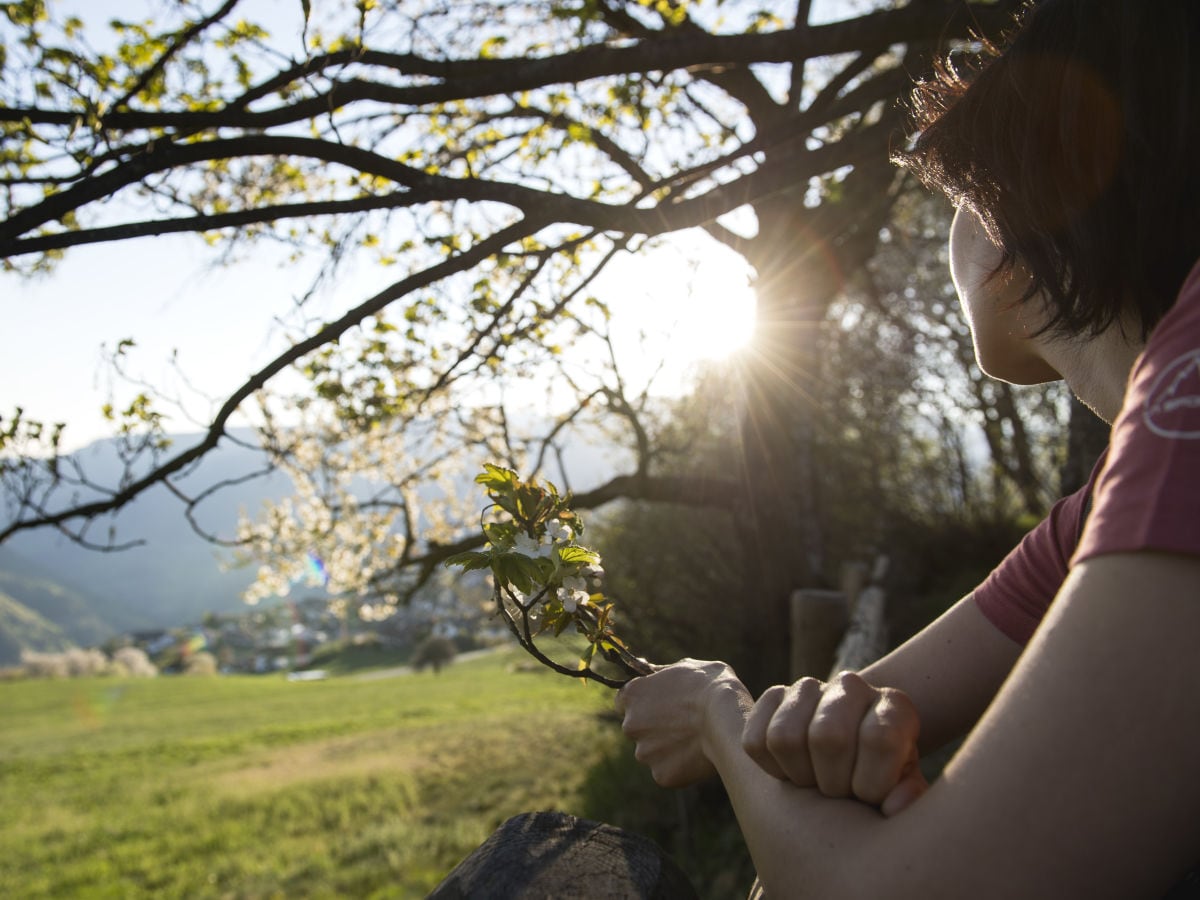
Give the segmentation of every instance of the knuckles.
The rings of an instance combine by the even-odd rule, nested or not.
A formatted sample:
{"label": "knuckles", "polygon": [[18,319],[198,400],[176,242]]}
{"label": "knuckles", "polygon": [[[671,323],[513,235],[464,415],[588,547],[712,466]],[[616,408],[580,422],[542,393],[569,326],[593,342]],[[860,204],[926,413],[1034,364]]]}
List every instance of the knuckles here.
{"label": "knuckles", "polygon": [[864,748],[885,756],[890,756],[906,753],[910,742],[909,736],[891,724],[877,717],[869,717],[864,719],[859,729],[859,742]]}
{"label": "knuckles", "polygon": [[798,723],[791,719],[776,717],[769,725],[764,736],[763,744],[769,753],[775,757],[798,754],[806,749],[807,741],[807,731],[803,723]]}
{"label": "knuckles", "polygon": [[844,717],[832,715],[823,715],[815,718],[807,730],[807,742],[811,753],[827,758],[847,755],[854,747],[858,722],[851,723]]}
{"label": "knuckles", "polygon": [[856,672],[847,670],[836,673],[830,680],[827,694],[839,699],[844,697],[848,700],[861,701],[865,698],[878,694],[878,690],[869,684]]}
{"label": "knuckles", "polygon": [[[829,796],[854,796],[876,806],[884,801],[907,757],[914,753],[919,724],[916,708],[904,692],[889,688],[875,688],[855,672],[846,671],[835,674],[827,683],[808,676],[787,687],[776,685],[764,692],[755,705],[742,737],[743,749],[769,771],[803,786],[816,785]],[[785,768],[786,776],[775,770]],[[866,768],[851,761],[858,759]]]}

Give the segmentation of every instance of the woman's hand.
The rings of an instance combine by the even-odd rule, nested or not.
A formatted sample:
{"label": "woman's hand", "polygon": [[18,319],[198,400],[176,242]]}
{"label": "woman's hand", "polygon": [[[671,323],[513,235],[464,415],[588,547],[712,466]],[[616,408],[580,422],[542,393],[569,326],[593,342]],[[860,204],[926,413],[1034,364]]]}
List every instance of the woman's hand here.
{"label": "woman's hand", "polygon": [[623,717],[624,734],[636,742],[635,759],[649,767],[656,782],[663,787],[684,787],[716,774],[709,747],[717,727],[740,728],[753,700],[731,668],[724,663],[686,659],[629,682],[617,694],[614,707]]}
{"label": "woman's hand", "polygon": [[853,797],[878,807],[888,817],[902,811],[929,787],[918,766],[919,715],[905,692],[889,688],[875,688],[855,673],[843,672],[827,683],[807,677],[789,686],[770,687],[755,704],[743,732],[743,747],[764,771],[802,787],[815,787],[828,797]]}

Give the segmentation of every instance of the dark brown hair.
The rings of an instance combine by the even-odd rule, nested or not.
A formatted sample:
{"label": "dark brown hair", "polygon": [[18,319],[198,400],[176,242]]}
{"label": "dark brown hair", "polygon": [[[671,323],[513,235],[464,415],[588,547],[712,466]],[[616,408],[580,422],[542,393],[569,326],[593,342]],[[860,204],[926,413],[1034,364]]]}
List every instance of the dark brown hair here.
{"label": "dark brown hair", "polygon": [[982,41],[977,52],[954,54],[914,90],[913,109],[919,133],[910,149],[896,156],[896,161],[914,171],[923,181],[979,214],[989,235],[1004,251],[998,277],[1019,259],[1034,277],[1024,300],[1041,291],[1052,306],[1049,328],[1064,334],[1096,333],[1127,314],[1140,324],[1144,337],[1167,311],[1200,252],[1200,0],[1043,0],[1027,4],[1001,49]]}

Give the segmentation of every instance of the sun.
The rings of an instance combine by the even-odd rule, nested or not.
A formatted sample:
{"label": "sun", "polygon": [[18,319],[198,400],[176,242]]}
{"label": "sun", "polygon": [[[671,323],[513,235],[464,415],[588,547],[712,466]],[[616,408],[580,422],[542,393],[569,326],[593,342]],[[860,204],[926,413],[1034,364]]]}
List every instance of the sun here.
{"label": "sun", "polygon": [[697,364],[724,359],[749,344],[755,331],[756,299],[751,283],[752,271],[742,258],[722,246],[709,242],[665,245],[642,255],[627,258],[611,273],[606,285],[607,302],[613,310],[614,322],[622,321],[626,330],[636,329],[644,338],[641,352],[674,368],[694,368]]}
{"label": "sun", "polygon": [[679,341],[682,347],[675,352],[693,356],[697,360],[712,360],[724,358],[747,345],[754,335],[756,302],[748,267],[725,260],[698,263],[690,283],[685,284],[686,291],[679,317]]}

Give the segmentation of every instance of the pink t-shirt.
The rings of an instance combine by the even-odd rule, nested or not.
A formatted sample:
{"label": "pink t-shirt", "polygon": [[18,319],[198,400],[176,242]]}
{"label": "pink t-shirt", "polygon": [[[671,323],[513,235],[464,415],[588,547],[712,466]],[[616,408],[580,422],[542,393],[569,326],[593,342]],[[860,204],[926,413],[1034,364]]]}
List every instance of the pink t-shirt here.
{"label": "pink t-shirt", "polygon": [[1045,519],[1026,536],[990,574],[974,593],[974,600],[987,619],[1003,633],[1022,645],[1028,642],[1065,579],[1072,555],[1078,545],[1087,514],[1088,498],[1103,462],[1102,456],[1084,488],[1058,501]]}
{"label": "pink t-shirt", "polygon": [[[1132,371],[1122,410],[1115,423],[1109,449],[1084,489],[1058,502],[1045,520],[1030,532],[974,593],[974,600],[987,618],[1001,631],[1022,645],[1029,640],[1074,562],[1116,551],[1157,550],[1200,555],[1200,266],[1198,262],[1186,279],[1174,306],[1156,327]],[[1089,491],[1095,492],[1090,515],[1087,502]]]}
{"label": "pink t-shirt", "polygon": [[1155,329],[1146,348],[1133,369],[1122,410],[1114,426],[1107,463],[1096,483],[1094,506],[1073,561],[1115,552],[1149,549],[1200,555],[1200,262],[1191,271],[1174,306]]}

